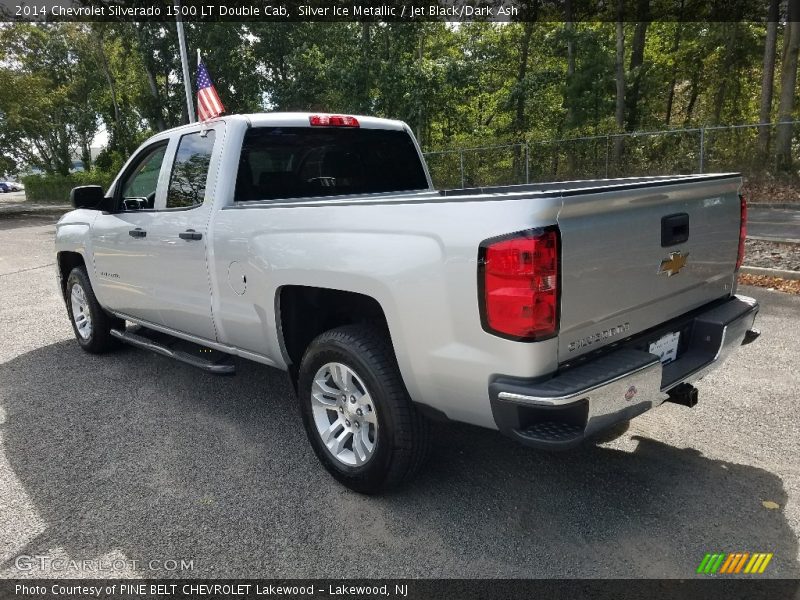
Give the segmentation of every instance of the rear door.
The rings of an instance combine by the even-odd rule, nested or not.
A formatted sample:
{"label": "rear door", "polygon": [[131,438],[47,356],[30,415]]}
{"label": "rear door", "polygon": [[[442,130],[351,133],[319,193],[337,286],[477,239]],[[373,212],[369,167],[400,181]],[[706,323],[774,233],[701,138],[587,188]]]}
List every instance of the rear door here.
{"label": "rear door", "polygon": [[154,218],[148,226],[147,236],[150,240],[150,254],[146,260],[148,275],[159,310],[159,324],[179,331],[210,340],[217,339],[212,316],[211,299],[212,295],[207,264],[208,234],[208,222],[213,203],[208,185],[210,168],[217,142],[222,136],[223,123],[215,123],[212,129],[182,130],[171,147],[175,149],[170,166],[165,196],[159,200]]}
{"label": "rear door", "polygon": [[737,256],[740,218],[738,190],[741,182],[739,176],[721,176],[714,178],[677,181],[670,184],[651,182],[641,184],[612,186],[601,191],[578,190],[566,194],[558,219],[561,236],[562,273],[559,360],[563,362],[647,329],[731,293]]}

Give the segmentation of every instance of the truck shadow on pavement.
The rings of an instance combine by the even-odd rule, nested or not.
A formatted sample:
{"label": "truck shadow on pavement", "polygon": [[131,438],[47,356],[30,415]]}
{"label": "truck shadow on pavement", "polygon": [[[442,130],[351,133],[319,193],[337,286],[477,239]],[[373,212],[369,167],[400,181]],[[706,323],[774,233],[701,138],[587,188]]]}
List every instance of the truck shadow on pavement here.
{"label": "truck shadow on pavement", "polygon": [[[434,453],[426,471],[409,487],[384,497],[363,497],[342,488],[322,470],[307,443],[287,377],[278,371],[241,361],[235,378],[216,377],[132,348],[102,357],[85,355],[71,339],[32,351],[0,365],[0,467],[9,513],[0,556],[0,574],[6,577],[25,575],[15,565],[17,556],[58,553],[72,560],[95,560],[109,555],[137,562],[140,576],[321,577],[692,577],[705,552],[774,552],[767,576],[798,577],[797,539],[782,511],[788,496],[779,477],[763,469],[707,458],[694,448],[680,449],[643,436],[626,442],[623,449],[593,445],[562,454],[540,453],[517,445],[494,432],[457,424],[435,424]],[[164,560],[193,561],[191,571],[165,568]],[[761,500],[774,500],[782,509],[766,511]],[[345,558],[360,568],[342,571]]]}

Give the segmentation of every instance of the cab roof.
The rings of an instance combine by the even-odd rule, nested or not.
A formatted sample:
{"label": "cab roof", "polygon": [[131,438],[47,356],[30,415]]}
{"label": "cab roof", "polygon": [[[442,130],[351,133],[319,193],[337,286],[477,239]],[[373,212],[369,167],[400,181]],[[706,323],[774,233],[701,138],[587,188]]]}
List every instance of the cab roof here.
{"label": "cab roof", "polygon": [[342,113],[308,112],[274,112],[272,113],[256,113],[241,115],[232,115],[244,117],[253,127],[273,126],[296,127],[310,127],[309,117],[316,115],[329,115],[333,114],[351,116],[357,119],[360,128],[377,129],[404,130],[408,127],[403,121]]}

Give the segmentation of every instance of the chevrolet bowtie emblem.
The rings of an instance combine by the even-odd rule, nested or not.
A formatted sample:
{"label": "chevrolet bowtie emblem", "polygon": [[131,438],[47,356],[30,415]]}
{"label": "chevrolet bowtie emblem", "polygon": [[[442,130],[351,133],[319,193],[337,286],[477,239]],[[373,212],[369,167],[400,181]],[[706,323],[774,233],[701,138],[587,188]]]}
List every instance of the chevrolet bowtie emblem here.
{"label": "chevrolet bowtie emblem", "polygon": [[683,256],[679,250],[678,252],[671,252],[669,258],[662,260],[660,265],[659,274],[665,274],[669,277],[677,274],[684,267],[687,262],[689,253]]}

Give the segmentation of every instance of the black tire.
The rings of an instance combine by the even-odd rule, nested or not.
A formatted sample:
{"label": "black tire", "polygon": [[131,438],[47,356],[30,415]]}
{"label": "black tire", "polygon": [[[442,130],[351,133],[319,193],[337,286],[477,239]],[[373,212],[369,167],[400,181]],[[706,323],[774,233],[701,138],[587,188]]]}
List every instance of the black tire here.
{"label": "black tire", "polygon": [[[65,298],[67,310],[77,341],[85,351],[97,354],[106,352],[118,346],[118,340],[109,334],[111,329],[125,329],[124,321],[106,313],[98,303],[94,293],[85,267],[75,267],[68,276],[65,288]],[[85,309],[90,317],[91,331],[87,336],[79,331],[73,311],[73,304],[71,300],[75,286],[80,286],[85,299]]]}
{"label": "black tire", "polygon": [[[330,474],[346,487],[363,494],[374,494],[394,488],[412,479],[421,468],[429,451],[430,438],[428,421],[414,406],[404,386],[388,336],[377,329],[360,325],[348,325],[325,332],[311,342],[301,362],[298,380],[298,391],[301,413],[308,438],[317,457]],[[315,423],[312,406],[312,388],[317,371],[331,362],[338,362],[350,368],[364,384],[374,405],[378,425],[377,434],[371,456],[363,465],[349,466],[336,459],[326,446]]]}

